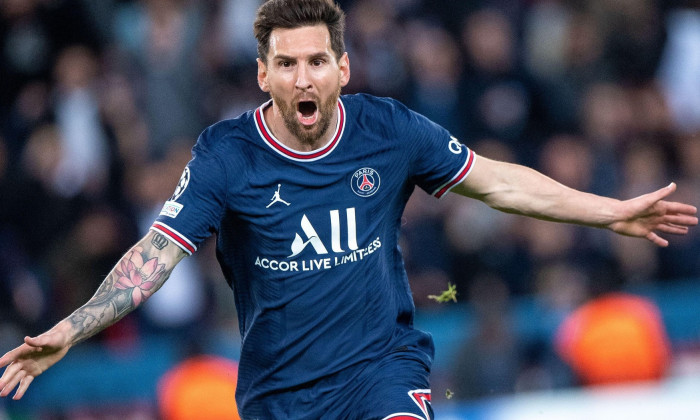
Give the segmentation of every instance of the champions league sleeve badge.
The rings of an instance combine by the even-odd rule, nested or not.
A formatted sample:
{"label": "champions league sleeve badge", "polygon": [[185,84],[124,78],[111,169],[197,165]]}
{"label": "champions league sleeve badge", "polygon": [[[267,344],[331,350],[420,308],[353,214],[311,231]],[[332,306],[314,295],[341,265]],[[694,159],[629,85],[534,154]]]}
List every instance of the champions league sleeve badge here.
{"label": "champions league sleeve badge", "polygon": [[185,167],[185,168],[172,196],[168,201],[176,201],[183,193],[187,187],[189,183],[190,179],[190,171],[189,167]]}
{"label": "champions league sleeve badge", "polygon": [[380,186],[380,178],[378,172],[371,168],[365,168],[367,167],[356,170],[351,179],[351,188],[355,194],[361,197],[370,197],[376,193]]}
{"label": "champions league sleeve badge", "polygon": [[190,172],[189,167],[185,167],[185,168],[172,196],[168,201],[166,201],[159,215],[162,215],[173,218],[176,218],[180,211],[183,209],[183,205],[175,201],[183,194],[189,183],[190,177]]}

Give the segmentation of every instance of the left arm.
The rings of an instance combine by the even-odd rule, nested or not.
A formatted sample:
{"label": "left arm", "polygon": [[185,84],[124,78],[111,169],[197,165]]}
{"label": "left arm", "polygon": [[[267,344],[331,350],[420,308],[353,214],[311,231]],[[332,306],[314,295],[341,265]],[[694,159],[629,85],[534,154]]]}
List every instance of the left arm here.
{"label": "left arm", "polygon": [[583,192],[567,187],[532,169],[521,165],[497,161],[478,156],[471,172],[461,184],[455,187],[453,191],[459,194],[478,199],[495,209],[506,212],[528,216],[544,220],[576,224],[609,229],[621,235],[645,238],[659,246],[668,246],[668,241],[658,236],[657,232],[675,234],[686,234],[689,226],[698,224],[695,206],[663,200],[675,191],[676,187],[673,183],[654,192],[623,201]]}

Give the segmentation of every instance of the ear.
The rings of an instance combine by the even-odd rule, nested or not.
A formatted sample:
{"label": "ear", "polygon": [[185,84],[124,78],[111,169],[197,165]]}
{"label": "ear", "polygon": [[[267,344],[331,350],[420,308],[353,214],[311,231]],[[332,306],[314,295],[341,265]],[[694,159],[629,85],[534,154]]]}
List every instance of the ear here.
{"label": "ear", "polygon": [[257,74],[257,78],[260,89],[264,92],[269,92],[269,85],[267,81],[267,68],[265,63],[259,58],[257,58],[258,70]]}
{"label": "ear", "polygon": [[338,63],[340,71],[341,76],[340,77],[340,81],[341,87],[345,87],[349,83],[350,77],[350,68],[349,57],[346,51],[341,57]]}

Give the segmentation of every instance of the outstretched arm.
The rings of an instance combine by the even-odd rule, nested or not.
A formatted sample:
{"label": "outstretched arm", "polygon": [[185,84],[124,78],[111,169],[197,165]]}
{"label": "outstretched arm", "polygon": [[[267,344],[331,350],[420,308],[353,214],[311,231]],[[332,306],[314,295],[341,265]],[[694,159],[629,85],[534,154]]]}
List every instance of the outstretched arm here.
{"label": "outstretched arm", "polygon": [[520,165],[492,160],[479,156],[469,176],[452,191],[460,194],[479,199],[491,207],[502,211],[529,216],[544,220],[578,224],[609,229],[622,235],[645,238],[659,246],[668,246],[668,241],[660,237],[658,233],[683,234],[687,233],[689,227],[698,224],[697,210],[694,206],[665,200],[677,187],[673,183],[654,192],[623,201],[583,192],[569,188],[534,170]]}
{"label": "outstretched arm", "polygon": [[0,368],[7,366],[0,380],[0,397],[6,397],[15,387],[19,386],[13,398],[18,400],[23,396],[33,379],[60,360],[72,346],[94,335],[113,324],[140,305],[165,282],[178,262],[184,258],[187,254],[161,234],[151,231],[122,257],[105,279],[95,294],[89,301],[48,331],[36,337],[25,337],[23,344],[0,357]]}

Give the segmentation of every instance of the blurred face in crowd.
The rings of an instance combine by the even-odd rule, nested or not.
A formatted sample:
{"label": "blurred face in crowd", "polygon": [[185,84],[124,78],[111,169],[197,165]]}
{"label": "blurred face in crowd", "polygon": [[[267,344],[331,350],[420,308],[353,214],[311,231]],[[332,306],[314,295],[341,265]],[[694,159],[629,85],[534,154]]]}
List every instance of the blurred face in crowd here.
{"label": "blurred face in crowd", "polygon": [[331,134],[332,128],[331,123],[335,122],[338,97],[342,87],[347,86],[350,74],[347,52],[338,59],[331,47],[329,31],[324,24],[289,29],[276,27],[271,33],[266,63],[258,58],[258,80],[261,90],[270,93],[274,105],[266,111],[266,118],[276,136],[282,141],[305,150],[312,150],[322,146]]}

